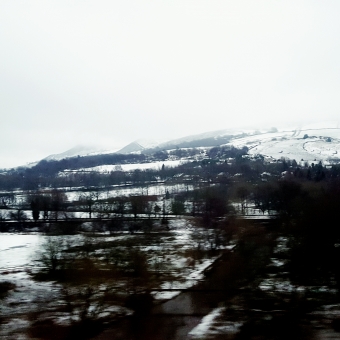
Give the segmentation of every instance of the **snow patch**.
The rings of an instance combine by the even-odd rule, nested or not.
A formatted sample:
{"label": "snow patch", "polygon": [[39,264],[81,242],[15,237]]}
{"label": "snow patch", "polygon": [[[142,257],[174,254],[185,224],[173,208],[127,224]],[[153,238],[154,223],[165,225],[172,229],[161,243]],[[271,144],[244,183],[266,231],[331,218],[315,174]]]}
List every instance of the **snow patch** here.
{"label": "snow patch", "polygon": [[225,336],[236,334],[239,330],[243,323],[237,322],[230,322],[222,320],[223,321],[219,320],[225,312],[225,307],[218,307],[220,308],[213,309],[212,312],[205,316],[201,321],[199,325],[192,329],[189,333],[189,339],[214,339],[217,335],[222,334]]}

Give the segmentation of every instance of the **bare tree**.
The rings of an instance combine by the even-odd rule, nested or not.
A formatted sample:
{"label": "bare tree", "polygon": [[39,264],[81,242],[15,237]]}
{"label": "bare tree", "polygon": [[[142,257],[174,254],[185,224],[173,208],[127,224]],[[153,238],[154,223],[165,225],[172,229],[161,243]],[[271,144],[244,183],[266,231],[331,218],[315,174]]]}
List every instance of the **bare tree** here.
{"label": "bare tree", "polygon": [[11,211],[10,214],[10,218],[19,222],[24,222],[27,218],[27,216],[24,211],[20,208],[13,211]]}
{"label": "bare tree", "polygon": [[93,207],[96,203],[98,201],[98,197],[100,197],[94,192],[89,192],[91,193],[83,194],[79,197],[79,200],[80,204],[84,205],[86,209],[86,210],[89,214],[89,218],[91,218],[92,217]]}
{"label": "bare tree", "polygon": [[42,245],[38,255],[37,261],[43,264],[43,265],[50,273],[54,273],[61,268],[63,261],[64,238],[59,237],[49,236]]}
{"label": "bare tree", "polygon": [[8,208],[10,204],[11,205],[14,204],[16,200],[15,195],[12,193],[2,193],[0,196],[0,206],[4,208]]}
{"label": "bare tree", "polygon": [[131,212],[134,216],[136,218],[138,213],[139,214],[145,213],[146,208],[147,204],[146,196],[136,196],[130,195]]}
{"label": "bare tree", "polygon": [[65,208],[66,203],[67,201],[67,197],[65,193],[59,190],[56,190],[56,189],[52,191],[51,198],[51,209],[53,212],[55,221],[57,221],[60,214]]}

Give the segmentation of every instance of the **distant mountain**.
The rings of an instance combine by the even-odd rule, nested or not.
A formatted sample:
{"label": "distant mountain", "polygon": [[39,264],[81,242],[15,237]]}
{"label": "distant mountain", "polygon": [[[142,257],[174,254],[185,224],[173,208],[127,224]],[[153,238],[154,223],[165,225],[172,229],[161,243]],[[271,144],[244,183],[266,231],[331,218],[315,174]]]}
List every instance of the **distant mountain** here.
{"label": "distant mountain", "polygon": [[157,147],[161,142],[160,141],[150,140],[146,140],[142,139],[144,140],[137,140],[127,145],[121,149],[116,152],[119,153],[124,154],[133,153],[139,153],[145,150]]}
{"label": "distant mountain", "polygon": [[176,148],[212,147],[228,143],[233,138],[256,134],[256,130],[238,130],[226,129],[224,130],[212,131],[194,135],[187,136],[182,138],[166,141],[140,139],[132,142],[120,149],[111,149],[107,147],[92,145],[78,145],[64,152],[47,156],[44,160],[59,160],[72,157],[104,154],[113,153],[125,154],[146,152],[147,153],[153,152],[156,150],[168,150]]}
{"label": "distant mountain", "polygon": [[189,136],[164,142],[145,140],[137,140],[118,150],[114,150],[107,148],[92,146],[77,146],[62,153],[48,156],[44,160],[58,160],[80,156],[90,156],[110,154],[120,154],[124,155],[135,154],[150,154],[160,151],[185,148],[209,148],[224,145],[232,145],[236,147],[247,147],[252,155],[260,154],[273,159],[279,159],[282,157],[293,159],[297,161],[307,161],[340,162],[340,126],[338,122],[321,122],[297,127],[282,129],[273,128],[261,131],[257,130],[236,130],[228,129],[208,132]]}
{"label": "distant mountain", "polygon": [[172,140],[158,145],[158,148],[162,150],[167,150],[177,148],[189,148],[208,147],[212,147],[217,146],[228,143],[231,139],[237,136],[242,137],[247,135],[247,133],[241,131],[229,130],[220,130],[218,131],[209,132],[196,135],[189,136],[178,139]]}
{"label": "distant mountain", "polygon": [[64,152],[57,154],[53,154],[48,156],[43,160],[61,160],[67,158],[82,156],[90,156],[104,154],[111,154],[115,153],[124,154],[135,153],[139,153],[144,150],[154,147],[161,143],[161,141],[147,140],[138,140],[131,143],[120,149],[116,148],[110,148],[110,146],[86,145],[78,145]]}
{"label": "distant mountain", "polygon": [[116,152],[119,153],[124,154],[133,153],[137,153],[142,151],[146,149],[145,148],[137,142],[132,142]]}
{"label": "distant mountain", "polygon": [[143,152],[148,153],[153,152],[157,150],[168,150],[176,148],[184,148],[207,147],[211,147],[220,145],[229,142],[232,138],[237,136],[240,137],[255,133],[253,130],[245,132],[240,130],[232,130],[222,130],[214,131],[193,135],[188,136],[177,139],[171,140],[164,142],[149,141],[141,140],[135,141],[116,152],[119,153],[134,153]]}
{"label": "distant mountain", "polygon": [[227,138],[225,137],[230,138],[233,136],[238,136],[248,134],[250,134],[254,132],[253,130],[247,131],[243,130],[223,129],[225,130],[220,130],[207,132],[188,136],[173,140],[160,144],[159,147],[165,147],[168,145],[177,145],[186,144],[194,142],[201,140],[206,140],[213,139],[217,141],[218,139]]}
{"label": "distant mountain", "polygon": [[80,156],[87,156],[99,154],[104,154],[113,153],[117,152],[117,149],[109,149],[98,146],[81,145],[77,145],[77,146],[66,151],[62,153],[50,155],[43,159],[46,160],[58,160]]}

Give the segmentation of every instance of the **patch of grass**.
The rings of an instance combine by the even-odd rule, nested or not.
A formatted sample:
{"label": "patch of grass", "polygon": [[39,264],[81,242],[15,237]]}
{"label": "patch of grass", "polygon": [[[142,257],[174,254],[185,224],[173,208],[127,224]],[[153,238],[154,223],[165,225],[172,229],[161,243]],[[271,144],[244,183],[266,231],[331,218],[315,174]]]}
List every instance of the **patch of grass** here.
{"label": "patch of grass", "polygon": [[194,247],[196,248],[186,249],[178,253],[178,255],[188,258],[190,258],[196,261],[197,260],[199,261],[207,257],[208,255],[208,251],[204,249],[202,248],[204,247]]}
{"label": "patch of grass", "polygon": [[100,267],[91,260],[87,259],[76,260],[72,267],[62,268],[54,271],[44,272],[39,272],[33,275],[34,279],[40,281],[49,281],[54,280],[64,284],[76,285],[80,285],[90,283],[94,283],[109,282],[110,280],[114,280],[122,276],[121,274],[113,268],[106,266],[100,266]]}
{"label": "patch of grass", "polygon": [[3,281],[5,282],[0,282],[0,299],[2,299],[7,295],[9,291],[15,288],[15,285],[12,283],[8,281]]}
{"label": "patch of grass", "polygon": [[39,320],[33,323],[29,331],[29,335],[31,338],[47,340],[60,340],[83,339],[89,339],[103,331],[104,325],[100,321],[94,320],[88,320],[85,322],[79,322],[75,323],[70,326],[64,326],[55,324],[52,320],[49,319],[45,320]]}

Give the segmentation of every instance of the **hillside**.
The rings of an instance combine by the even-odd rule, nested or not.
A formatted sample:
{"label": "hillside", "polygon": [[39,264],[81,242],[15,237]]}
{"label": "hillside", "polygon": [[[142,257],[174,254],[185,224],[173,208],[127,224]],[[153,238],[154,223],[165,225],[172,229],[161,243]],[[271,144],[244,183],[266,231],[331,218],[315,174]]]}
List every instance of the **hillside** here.
{"label": "hillside", "polygon": [[[247,130],[222,130],[204,133],[163,142],[140,140],[132,142],[119,150],[110,150],[109,145],[106,149],[93,147],[83,147],[79,146],[60,154],[48,156],[44,160],[56,160],[69,159],[70,168],[79,168],[92,170],[109,171],[101,166],[119,164],[120,159],[113,156],[120,154],[124,155],[143,154],[155,161],[175,160],[187,160],[188,156],[185,151],[189,149],[201,149],[201,154],[213,147],[224,145],[233,146],[238,148],[247,147],[250,155],[261,155],[270,159],[281,159],[282,157],[300,162],[322,162],[326,164],[338,163],[340,151],[340,130],[338,122],[323,122],[319,123],[290,128],[273,128],[269,131]],[[82,157],[82,162],[77,161],[77,166],[70,160],[74,157]],[[90,156],[92,165],[86,166],[86,160]],[[155,164],[150,164],[149,168],[154,168]],[[168,158],[171,153],[176,156]],[[113,157],[102,157],[109,154]],[[145,163],[142,168],[148,168]],[[182,154],[179,150],[183,150]]]}
{"label": "hillside", "polygon": [[[39,168],[44,172],[55,173],[68,169],[87,171],[97,171],[102,172],[114,170],[116,165],[121,165],[124,172],[133,169],[153,169],[158,168],[166,161],[171,166],[180,162],[203,159],[212,147],[225,146],[240,148],[246,147],[250,156],[261,155],[269,160],[277,160],[284,158],[303,163],[319,162],[320,161],[326,165],[340,163],[340,126],[338,122],[322,122],[302,126],[287,128],[273,128],[259,131],[246,129],[213,131],[162,142],[151,140],[136,140],[118,150],[111,148],[109,144],[105,147],[93,145],[79,145],[64,152],[47,156],[39,162],[17,168]],[[46,169],[53,168],[53,170]]]}
{"label": "hillside", "polygon": [[249,154],[254,155],[258,154],[275,159],[279,159],[282,157],[290,159],[295,159],[297,162],[302,161],[312,162],[314,161],[326,163],[335,163],[339,162],[340,146],[340,130],[337,125],[333,126],[329,125],[326,127],[314,125],[315,126],[307,126],[296,129],[283,131],[272,133],[267,133],[244,137],[231,140],[229,144],[238,147],[248,146]]}

